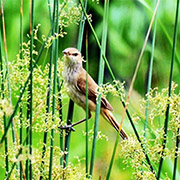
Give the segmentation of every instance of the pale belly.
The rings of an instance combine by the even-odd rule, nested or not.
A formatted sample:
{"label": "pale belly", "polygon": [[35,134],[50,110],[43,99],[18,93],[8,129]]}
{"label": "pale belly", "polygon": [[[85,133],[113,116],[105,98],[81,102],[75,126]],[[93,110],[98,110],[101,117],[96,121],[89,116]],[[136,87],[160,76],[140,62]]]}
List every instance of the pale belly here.
{"label": "pale belly", "polygon": [[[72,101],[80,106],[85,110],[86,108],[86,96],[82,93],[76,88],[76,81],[78,74],[79,76],[79,72],[76,67],[74,70],[71,66],[71,68],[67,68],[65,65],[63,71],[64,80],[67,90],[67,94],[68,94]],[[93,101],[89,100],[88,99],[88,104],[90,112],[91,111],[95,111],[96,107],[96,105]]]}

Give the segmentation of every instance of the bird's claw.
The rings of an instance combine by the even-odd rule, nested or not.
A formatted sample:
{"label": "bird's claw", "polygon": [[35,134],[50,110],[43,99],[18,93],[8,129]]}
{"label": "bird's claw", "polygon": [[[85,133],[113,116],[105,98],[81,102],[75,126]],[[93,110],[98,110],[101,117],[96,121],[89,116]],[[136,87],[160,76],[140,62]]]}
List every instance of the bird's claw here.
{"label": "bird's claw", "polygon": [[60,126],[59,128],[63,130],[66,129],[64,130],[71,131],[75,131],[75,129],[71,126],[73,125],[66,125],[64,126]]}

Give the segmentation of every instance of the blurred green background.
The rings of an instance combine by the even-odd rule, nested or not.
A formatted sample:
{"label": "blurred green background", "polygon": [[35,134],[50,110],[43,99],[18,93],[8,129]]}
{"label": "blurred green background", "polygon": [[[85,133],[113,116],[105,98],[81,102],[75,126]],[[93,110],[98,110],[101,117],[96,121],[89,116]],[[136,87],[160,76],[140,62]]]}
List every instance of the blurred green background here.
{"label": "blurred green background", "polygon": [[[108,32],[107,55],[108,59],[117,78],[117,79],[126,81],[127,85],[130,83],[139,54],[143,44],[150,20],[152,16],[152,11],[154,8],[153,1],[149,0],[143,1],[133,0],[112,0],[110,3],[109,17]],[[159,7],[158,13],[158,17],[155,54],[153,73],[152,87],[158,86],[159,88],[166,87],[168,83],[169,67],[171,56],[171,52],[172,48],[169,43],[159,22],[163,24],[172,41],[175,15],[176,1],[163,0]],[[14,0],[15,1],[6,0],[4,5],[7,41],[9,62],[15,59],[19,49],[19,28],[20,22],[19,15],[20,1]],[[35,26],[41,24],[39,29],[38,36],[47,35],[50,29],[50,23],[47,2],[39,0],[35,2]],[[143,96],[146,92],[147,74],[151,49],[151,37],[150,39],[143,57],[141,66],[136,80],[134,89]],[[99,3],[89,1],[88,6],[88,14],[92,14],[92,23],[98,35],[99,39],[101,39],[102,31],[103,5],[103,1],[99,1]],[[98,72],[97,69],[98,67],[99,51],[98,47],[90,30],[89,31],[89,47],[90,51],[89,55],[90,73],[96,80]],[[73,24],[66,28],[67,34],[65,37],[60,39],[59,57],[62,57],[62,50],[68,47],[76,47],[77,41],[78,25],[73,25]],[[29,1],[24,1],[24,13],[23,17],[24,39],[25,43],[28,40],[27,35],[29,32]],[[174,81],[178,83],[179,68],[176,63],[174,74]],[[111,80],[107,72],[104,81],[109,81]],[[179,46],[179,41],[177,41],[177,50]],[[144,6],[142,2],[148,5],[148,7]],[[48,62],[48,58],[44,61]],[[40,47],[37,42],[37,47]],[[41,62],[45,60],[42,59]]]}
{"label": "blurred green background", "polygon": [[[154,8],[154,1],[150,0],[111,0],[110,3],[108,29],[107,50],[106,55],[113,71],[117,79],[121,81],[125,81],[126,90],[129,87],[144,40],[152,16],[152,12]],[[172,40],[174,28],[175,11],[176,5],[176,0],[164,0],[159,4],[157,27],[155,53],[153,69],[152,88],[158,87],[160,90],[168,86],[172,48],[165,34],[166,32]],[[8,54],[8,61],[14,61],[19,51],[20,28],[20,0],[4,0],[4,9],[6,30]],[[94,171],[95,175],[95,179],[104,179],[112,152],[116,134],[112,128],[101,118],[100,121],[99,130],[109,138],[107,142],[105,138],[98,140],[96,150],[96,158]],[[139,111],[139,99],[143,98],[146,93],[148,71],[151,53],[151,48],[152,34],[151,34],[143,56],[141,64],[134,86],[133,94],[131,98],[130,111],[131,113]],[[76,163],[75,155],[81,159],[85,157],[85,137],[82,131],[85,131],[85,124],[81,124],[76,127],[76,132],[72,132],[69,161]],[[49,34],[50,28],[50,22],[47,1],[43,0],[37,0],[35,3],[35,26],[41,24],[38,33],[38,37]],[[87,23],[84,30],[88,30],[89,37],[89,72],[93,78],[97,81],[98,74],[100,51],[96,43],[92,33]],[[87,12],[92,15],[92,23],[100,40],[102,35],[103,5],[104,2],[100,0],[99,3],[89,0],[88,5]],[[72,24],[64,29],[67,33],[64,38],[60,38],[59,43],[59,57],[62,58],[62,50],[68,47],[76,47],[78,34],[78,25]],[[114,163],[112,172],[111,179],[116,179],[120,177],[121,180],[126,180],[132,178],[132,171],[131,167],[124,169],[123,161],[116,152],[117,157]],[[24,41],[28,42],[29,24],[29,1],[24,1],[23,10],[23,19]],[[121,104],[118,98],[108,95],[108,99],[114,108],[114,114],[120,121],[123,109]],[[180,62],[177,57],[173,74],[173,81],[179,85],[180,79]],[[85,114],[83,110],[75,105],[74,117],[73,121],[77,121],[84,118]],[[63,99],[63,111],[64,119],[66,120],[69,99],[66,95]],[[38,147],[38,142],[42,140],[43,134],[37,132],[33,138],[34,147]],[[127,118],[125,119],[124,128],[130,134],[132,130]],[[40,61],[40,64],[45,64],[49,62],[49,54],[46,58],[45,52]],[[110,82],[112,81],[107,69],[105,69],[105,77],[104,82]],[[180,32],[178,28],[177,49],[177,55],[179,55],[180,44],[179,42]],[[93,128],[94,113],[89,123],[89,127]],[[0,179],[2,179],[4,170],[1,165],[0,170]],[[83,41],[82,54],[85,55],[85,41]],[[38,51],[40,47],[40,43],[34,41]],[[58,144],[58,139],[55,139],[55,143]],[[141,123],[138,129],[142,129]],[[163,30],[162,25],[164,26],[165,30]],[[86,162],[82,159],[82,163]],[[178,86],[177,91],[180,90]],[[91,150],[91,142],[90,147]]]}

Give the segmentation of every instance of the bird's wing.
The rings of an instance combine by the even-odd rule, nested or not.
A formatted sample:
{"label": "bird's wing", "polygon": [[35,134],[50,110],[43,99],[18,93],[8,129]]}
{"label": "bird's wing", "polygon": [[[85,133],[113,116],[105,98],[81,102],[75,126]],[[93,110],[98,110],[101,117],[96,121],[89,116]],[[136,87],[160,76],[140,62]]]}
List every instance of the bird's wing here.
{"label": "bird's wing", "polygon": [[[94,80],[92,79],[90,75],[88,75],[88,98],[96,104],[97,92],[98,86]],[[76,87],[78,91],[85,95],[86,93],[86,70],[85,72],[84,68],[82,72],[77,79],[77,85]],[[112,107],[105,97],[102,96],[101,99],[101,106],[111,111],[113,111],[113,108]]]}

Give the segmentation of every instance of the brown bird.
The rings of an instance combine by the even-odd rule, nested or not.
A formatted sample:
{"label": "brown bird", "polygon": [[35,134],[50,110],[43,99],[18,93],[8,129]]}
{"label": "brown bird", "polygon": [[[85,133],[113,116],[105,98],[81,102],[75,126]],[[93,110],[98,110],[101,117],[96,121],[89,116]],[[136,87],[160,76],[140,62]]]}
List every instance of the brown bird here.
{"label": "brown bird", "polygon": [[[86,72],[84,68],[82,66],[83,59],[80,52],[75,48],[68,48],[63,51],[64,55],[64,60],[63,73],[64,81],[66,85],[67,89],[67,92],[72,101],[80,106],[85,110],[86,106]],[[100,112],[103,117],[110,122],[110,124],[117,130],[115,131],[119,131],[119,124],[116,120],[112,113],[113,109],[112,107],[105,97],[101,96],[101,108]],[[89,74],[88,77],[88,96],[89,116],[90,119],[91,115],[91,111],[95,111],[96,107],[96,102],[98,85],[96,83]],[[124,139],[128,139],[128,137],[126,133],[122,128],[119,135]],[[81,122],[84,121],[83,119]]]}

